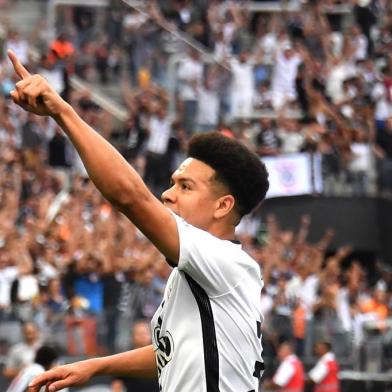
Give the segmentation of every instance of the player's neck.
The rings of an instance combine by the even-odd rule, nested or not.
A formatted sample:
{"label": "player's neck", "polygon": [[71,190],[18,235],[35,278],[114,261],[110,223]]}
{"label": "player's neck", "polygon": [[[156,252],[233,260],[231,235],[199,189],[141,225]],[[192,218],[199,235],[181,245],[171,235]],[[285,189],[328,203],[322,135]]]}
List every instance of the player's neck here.
{"label": "player's neck", "polygon": [[235,226],[233,225],[226,225],[216,224],[211,227],[208,231],[213,235],[223,240],[231,240],[229,241],[235,240]]}

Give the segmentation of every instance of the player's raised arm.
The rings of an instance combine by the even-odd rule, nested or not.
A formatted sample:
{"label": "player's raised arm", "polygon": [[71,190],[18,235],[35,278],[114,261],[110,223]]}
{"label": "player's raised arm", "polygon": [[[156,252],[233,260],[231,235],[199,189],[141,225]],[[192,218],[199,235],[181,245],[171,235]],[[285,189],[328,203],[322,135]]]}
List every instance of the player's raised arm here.
{"label": "player's raised arm", "polygon": [[178,261],[179,249],[179,242],[177,228],[174,217],[148,189],[138,174],[126,161],[115,148],[83,121],[69,104],[63,100],[44,78],[39,75],[31,75],[20,62],[13,52],[9,50],[8,54],[16,73],[20,79],[11,95],[14,102],[26,110],[35,114],[51,116],[61,127],[68,136],[78,152],[84,164],[91,179],[102,194],[107,199],[124,213],[157,247],[166,257],[174,261]]}

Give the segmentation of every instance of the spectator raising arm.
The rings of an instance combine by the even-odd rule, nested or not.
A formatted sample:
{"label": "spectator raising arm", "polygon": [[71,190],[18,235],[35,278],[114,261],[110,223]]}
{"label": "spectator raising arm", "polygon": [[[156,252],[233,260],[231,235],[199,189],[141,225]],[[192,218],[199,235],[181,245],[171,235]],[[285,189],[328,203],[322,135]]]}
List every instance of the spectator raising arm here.
{"label": "spectator raising arm", "polygon": [[[39,115],[45,115],[53,117],[66,133],[74,145],[83,161],[91,179],[103,195],[107,199],[124,213],[156,246],[170,260],[177,261],[179,252],[179,242],[177,229],[174,217],[151,193],[137,173],[106,140],[97,133],[80,118],[70,105],[66,103],[40,75],[30,75],[12,51],[9,51],[9,57],[13,64],[16,73],[22,79],[16,85],[16,90],[12,92],[13,101],[26,110]],[[165,226],[165,230],[160,229]]]}

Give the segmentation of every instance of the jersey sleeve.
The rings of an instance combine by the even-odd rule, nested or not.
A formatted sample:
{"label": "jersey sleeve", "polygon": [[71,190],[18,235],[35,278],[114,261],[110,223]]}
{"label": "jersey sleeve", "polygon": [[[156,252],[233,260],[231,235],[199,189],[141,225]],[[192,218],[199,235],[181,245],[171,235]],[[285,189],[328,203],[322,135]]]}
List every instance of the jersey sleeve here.
{"label": "jersey sleeve", "polygon": [[289,383],[295,372],[295,368],[294,368],[293,364],[288,361],[284,361],[279,367],[273,378],[273,382],[280,387],[284,387]]}
{"label": "jersey sleeve", "polygon": [[190,225],[181,218],[175,215],[177,224],[180,242],[180,255],[178,265],[179,270],[186,273],[198,283],[206,292],[210,296],[217,296],[225,294],[231,291],[249,271],[252,266],[250,258],[246,253],[242,251],[241,246],[230,241],[221,240],[207,232]]}
{"label": "jersey sleeve", "polygon": [[324,380],[328,373],[328,368],[325,362],[321,361],[317,363],[315,367],[310,370],[309,375],[310,379],[315,383],[318,384]]}

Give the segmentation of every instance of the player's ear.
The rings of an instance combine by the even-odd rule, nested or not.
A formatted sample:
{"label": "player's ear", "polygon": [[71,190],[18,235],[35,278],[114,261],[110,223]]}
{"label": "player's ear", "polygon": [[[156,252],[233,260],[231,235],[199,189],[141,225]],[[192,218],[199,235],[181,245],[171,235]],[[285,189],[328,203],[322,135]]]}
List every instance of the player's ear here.
{"label": "player's ear", "polygon": [[215,210],[214,214],[214,218],[218,219],[222,218],[228,214],[232,211],[235,205],[235,199],[233,195],[229,194],[222,196],[216,200]]}

